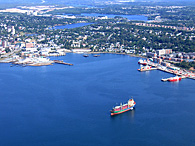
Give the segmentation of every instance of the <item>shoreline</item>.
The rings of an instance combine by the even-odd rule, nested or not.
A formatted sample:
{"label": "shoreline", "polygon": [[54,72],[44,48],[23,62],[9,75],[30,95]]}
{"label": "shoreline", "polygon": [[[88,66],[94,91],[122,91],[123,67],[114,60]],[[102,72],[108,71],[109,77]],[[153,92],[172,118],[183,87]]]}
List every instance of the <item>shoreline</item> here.
{"label": "shoreline", "polygon": [[123,55],[127,55],[132,57],[143,58],[148,58],[146,57],[133,54],[122,53],[108,52],[89,52],[85,54],[112,54]]}
{"label": "shoreline", "polygon": [[[91,51],[93,52],[81,53],[79,54],[91,54],[95,55],[100,54],[110,54],[123,55],[127,55],[131,57],[142,58],[147,59],[147,57],[134,54],[121,53],[111,52],[95,52]],[[37,63],[23,64],[22,63],[19,65],[30,66],[46,66],[53,65],[53,62],[38,63],[36,62]],[[9,60],[11,58],[8,57],[6,58],[0,58],[0,63],[13,63],[13,60]],[[184,68],[181,69],[185,69],[189,71],[193,71],[194,73],[195,69],[193,70],[191,70]],[[68,53],[73,53],[75,52],[67,51],[65,52]],[[48,56],[46,57],[50,57],[52,56]],[[74,53],[77,54],[79,53]],[[58,56],[53,56],[56,57]],[[9,59],[7,60],[5,59]]]}

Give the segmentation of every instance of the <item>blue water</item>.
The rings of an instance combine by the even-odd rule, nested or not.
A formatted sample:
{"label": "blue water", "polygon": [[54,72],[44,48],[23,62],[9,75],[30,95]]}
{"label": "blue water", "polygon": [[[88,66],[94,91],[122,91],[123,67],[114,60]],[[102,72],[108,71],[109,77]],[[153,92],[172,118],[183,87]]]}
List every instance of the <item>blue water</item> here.
{"label": "blue water", "polygon": [[75,24],[70,24],[66,25],[56,26],[52,28],[49,29],[71,29],[79,27],[88,26],[86,25],[94,24],[92,23],[77,23]]}
{"label": "blue water", "polygon": [[109,14],[105,14],[91,13],[84,13],[80,14],[83,16],[94,17],[103,16],[107,16],[109,18],[114,18],[115,16],[119,16],[125,18],[127,18],[129,20],[134,20],[143,21],[147,21],[148,19],[146,16],[142,15],[119,15]]}
{"label": "blue water", "polygon": [[[129,145],[138,146],[175,145],[179,146],[190,145],[195,145],[195,127],[194,123],[195,119],[195,80],[183,79],[182,81],[174,83],[160,81],[162,77],[169,77],[173,75],[156,70],[148,72],[138,72],[139,65],[137,64],[138,58],[131,57],[123,55],[103,54],[99,57],[94,57],[90,55],[86,58],[79,54],[74,54],[70,53],[62,57],[53,57],[50,59],[57,59],[74,64],[74,66],[68,66],[57,64],[51,66],[35,67],[12,67],[8,64],[0,64],[0,145],[5,146],[32,146],[52,146],[56,145],[73,146],[110,146]],[[126,102],[132,95],[137,103],[135,110],[111,117],[109,111],[117,103]]]}

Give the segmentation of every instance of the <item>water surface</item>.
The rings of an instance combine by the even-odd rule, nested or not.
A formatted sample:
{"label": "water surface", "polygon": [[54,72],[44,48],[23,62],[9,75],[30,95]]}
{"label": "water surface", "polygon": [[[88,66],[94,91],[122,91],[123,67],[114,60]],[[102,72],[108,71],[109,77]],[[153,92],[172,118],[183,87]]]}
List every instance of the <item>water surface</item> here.
{"label": "water surface", "polygon": [[146,21],[149,19],[145,16],[143,15],[119,15],[109,14],[105,14],[91,13],[83,13],[80,15],[84,16],[93,17],[99,17],[99,16],[103,17],[107,16],[109,18],[113,18],[117,16],[121,17],[126,18],[129,20],[135,20],[142,21]]}
{"label": "water surface", "polygon": [[[195,145],[194,134],[195,136],[195,128],[194,124],[195,118],[195,93],[194,89],[195,85],[195,80],[184,79],[180,82],[172,83],[159,81],[164,77],[169,77],[173,75],[156,70],[148,72],[138,72],[139,65],[136,63],[140,58],[135,58],[124,55],[103,54],[99,57],[94,57],[90,55],[86,58],[79,54],[70,54],[60,57],[52,57],[51,59],[63,60],[74,64],[74,66],[68,66],[57,64],[52,66],[34,67],[12,67],[8,64],[0,64],[0,130],[0,145],[41,146],[59,145],[76,146],[95,146],[104,145],[108,146],[129,145],[148,146],[155,145]],[[132,95],[137,103],[135,110],[111,117],[109,110],[118,103],[127,101]]]}

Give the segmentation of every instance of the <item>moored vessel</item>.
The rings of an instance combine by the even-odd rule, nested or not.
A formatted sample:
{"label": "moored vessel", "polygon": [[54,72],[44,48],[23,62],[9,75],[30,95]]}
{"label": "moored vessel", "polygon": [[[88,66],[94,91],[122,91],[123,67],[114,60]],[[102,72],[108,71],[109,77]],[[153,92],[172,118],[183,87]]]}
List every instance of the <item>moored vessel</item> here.
{"label": "moored vessel", "polygon": [[168,81],[171,82],[180,81],[182,78],[178,76],[174,76],[176,77],[172,77],[168,78]]}
{"label": "moored vessel", "polygon": [[111,112],[111,116],[123,113],[130,110],[133,110],[134,106],[135,108],[136,103],[133,98],[131,99],[129,99],[127,103],[123,104],[121,102],[120,106],[116,106],[109,112]]}
{"label": "moored vessel", "polygon": [[163,78],[160,80],[164,82],[169,80],[165,78],[164,78]]}
{"label": "moored vessel", "polygon": [[82,56],[84,57],[88,57],[90,56],[86,54],[84,55]]}
{"label": "moored vessel", "polygon": [[148,65],[147,64],[146,60],[139,59],[138,64],[144,65]]}
{"label": "moored vessel", "polygon": [[101,55],[93,55],[93,57],[99,57]]}

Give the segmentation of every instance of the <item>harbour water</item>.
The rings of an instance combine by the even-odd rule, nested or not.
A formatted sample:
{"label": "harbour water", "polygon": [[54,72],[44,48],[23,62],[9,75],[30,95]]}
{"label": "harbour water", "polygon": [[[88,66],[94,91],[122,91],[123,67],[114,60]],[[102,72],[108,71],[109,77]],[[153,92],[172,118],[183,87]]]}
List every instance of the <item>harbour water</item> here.
{"label": "harbour water", "polygon": [[[195,118],[195,93],[194,89],[195,85],[195,81],[190,79],[183,79],[179,82],[169,83],[171,82],[161,82],[161,78],[173,76],[167,73],[156,70],[145,72],[138,72],[139,65],[137,64],[138,58],[132,57],[125,55],[107,54],[103,54],[99,57],[94,57],[91,53],[88,58],[80,54],[75,54],[69,53],[65,56],[57,57],[51,57],[52,60],[57,59],[74,64],[74,66],[67,66],[59,64],[55,64],[51,66],[31,67],[12,67],[8,64],[0,64],[0,130],[0,145],[41,146],[59,145],[76,146],[95,146],[104,145],[108,146],[131,145],[138,146],[155,145],[175,145],[179,146],[188,145],[195,145],[194,134],[195,136],[195,128],[194,124]],[[110,111],[112,107],[121,102],[126,102],[132,95],[137,103],[136,109],[113,117],[110,116]]]}
{"label": "harbour water", "polygon": [[[104,14],[90,13],[92,14],[86,13],[82,13],[81,16],[94,17],[103,16],[107,16],[109,18],[114,18],[115,16],[119,16],[125,18],[127,18],[129,20],[137,20],[142,21],[146,21],[149,19],[145,16],[141,15],[118,15],[108,14]],[[88,26],[86,25],[94,24],[92,23],[74,23],[76,24],[71,24],[56,26],[52,28],[48,28],[51,29],[71,29],[79,27]],[[71,15],[73,14],[69,14],[67,15]]]}
{"label": "harbour water", "polygon": [[126,18],[129,20],[145,21],[149,20],[148,19],[146,16],[142,15],[119,15],[109,14],[105,14],[91,13],[83,13],[80,15],[85,16],[92,17],[96,17],[101,16],[102,17],[107,16],[109,18],[113,18],[117,16],[121,17]]}

